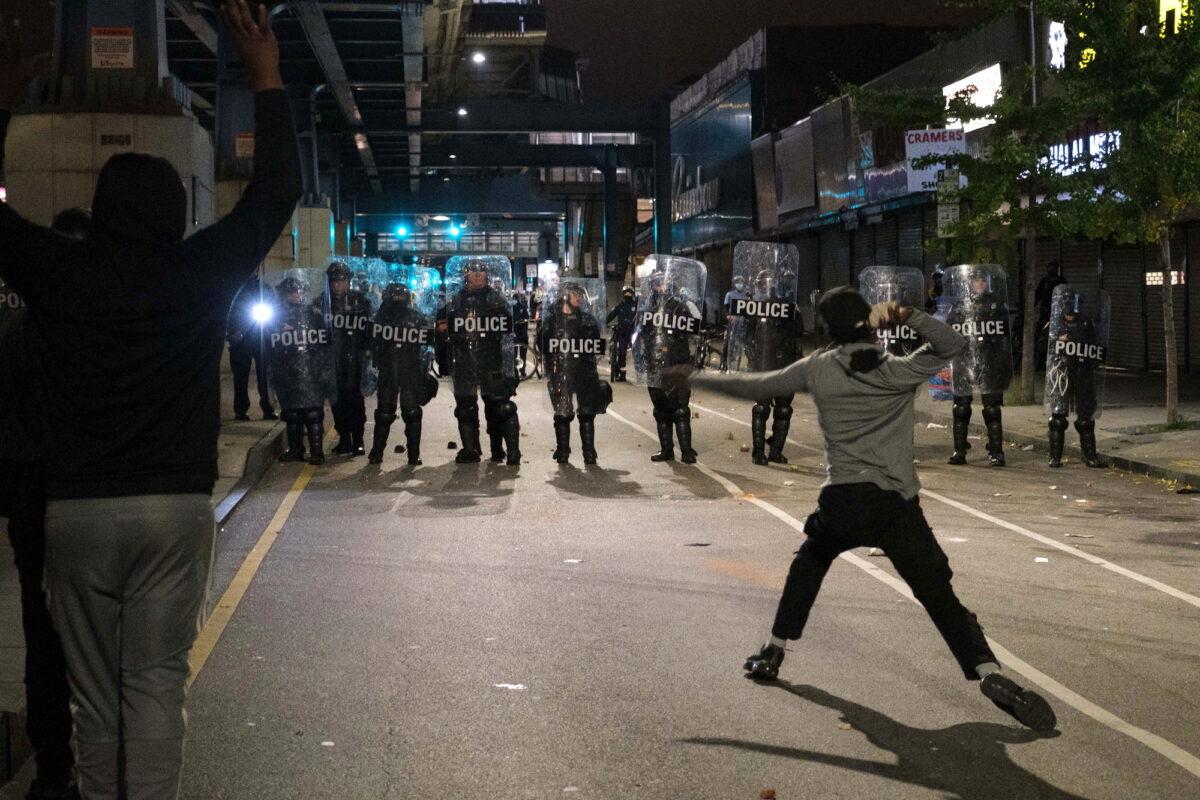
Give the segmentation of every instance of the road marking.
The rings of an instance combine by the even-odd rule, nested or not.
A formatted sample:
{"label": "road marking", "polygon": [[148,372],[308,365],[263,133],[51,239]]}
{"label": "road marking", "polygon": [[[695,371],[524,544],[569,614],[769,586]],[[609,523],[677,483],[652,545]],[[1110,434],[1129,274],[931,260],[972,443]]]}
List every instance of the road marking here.
{"label": "road marking", "polygon": [[[1005,520],[961,502],[922,487],[921,494],[932,499],[990,523],[1049,546],[1137,582],[1196,607],[1200,609],[1200,597],[1196,596],[1077,548]],[[692,406],[702,411],[749,428],[749,423],[694,403]],[[795,440],[789,437],[788,442],[804,449],[824,454],[824,450]]]}
{"label": "road marking", "polygon": [[210,656],[269,551],[315,472],[314,466],[305,465],[256,544],[245,559],[202,629],[194,644],[189,657],[189,686],[194,682]]}
{"label": "road marking", "polygon": [[[1128,722],[1080,695],[1021,659],[989,637],[987,641],[1001,662],[1045,691],[1085,715],[1117,732],[1125,735],[1159,754],[1196,776],[1200,778],[1200,758],[1161,737]],[[771,514],[792,529],[803,532],[803,523],[775,506],[760,499],[747,496],[736,484],[720,476],[704,465],[696,463],[697,470],[719,481],[732,496],[738,499],[746,499]],[[847,551],[839,557],[862,570],[915,603],[911,590],[903,581],[853,553]],[[609,408],[608,415],[655,440],[657,435],[629,420]]]}

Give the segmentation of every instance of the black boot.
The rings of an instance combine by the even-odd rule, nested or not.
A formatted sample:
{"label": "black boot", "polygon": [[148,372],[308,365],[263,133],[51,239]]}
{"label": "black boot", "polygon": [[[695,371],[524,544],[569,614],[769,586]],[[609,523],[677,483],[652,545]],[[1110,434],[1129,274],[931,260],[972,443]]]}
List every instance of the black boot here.
{"label": "black boot", "polygon": [[972,415],[971,398],[963,398],[955,397],[953,409],[953,433],[954,451],[948,462],[953,465],[962,465],[966,463],[966,457],[970,444],[968,440],[969,423]]}
{"label": "black boot", "polygon": [[673,429],[671,421],[656,420],[657,430],[660,446],[660,451],[650,457],[652,462],[667,462],[675,460],[673,437]]}
{"label": "black boot", "polygon": [[595,448],[595,417],[591,415],[583,416],[582,414],[579,418],[579,431],[580,435],[582,452],[585,465],[591,466],[597,464],[598,458],[598,454]]}
{"label": "black boot", "polygon": [[676,433],[679,444],[681,462],[687,464],[696,464],[698,454],[692,447],[692,435],[690,409],[686,406],[677,412],[675,423]]}
{"label": "black boot", "polygon": [[323,439],[324,435],[323,422],[320,418],[314,419],[309,418],[306,422],[309,449],[310,453],[308,463],[316,466],[323,465],[326,461],[323,449]]}
{"label": "black boot", "polygon": [[489,437],[491,454],[490,459],[492,463],[503,463],[507,457],[504,448],[504,439],[501,433],[497,430],[489,429],[488,433]]}
{"label": "black boot", "polygon": [[507,451],[506,464],[510,466],[519,466],[521,462],[520,439],[520,427],[517,409],[514,403],[510,400],[506,402],[506,407],[502,413],[499,426]]}
{"label": "black boot", "polygon": [[1052,415],[1048,423],[1048,435],[1050,455],[1048,466],[1052,468],[1062,468],[1062,459],[1065,442],[1065,432],[1068,426],[1067,417],[1059,415]]}
{"label": "black boot", "polygon": [[289,420],[286,425],[287,450],[280,457],[280,461],[287,462],[301,462],[305,460],[304,439],[304,426],[301,422]]}
{"label": "black boot", "polygon": [[555,415],[553,419],[556,443],[556,449],[551,457],[559,464],[568,464],[570,453],[571,417]]}
{"label": "black boot", "polygon": [[768,461],[765,450],[766,446],[766,427],[771,408],[767,403],[759,402],[752,407],[752,421],[751,425],[752,443],[751,455],[753,463],[757,465],[767,465]]}
{"label": "black boot", "polygon": [[422,464],[420,455],[422,432],[423,410],[420,406],[402,413],[405,424],[405,431],[407,450],[407,463],[411,466],[417,466]]}
{"label": "black boot", "polygon": [[990,464],[995,467],[1005,467],[1005,459],[1002,420],[1002,406],[998,403],[989,403],[985,402],[983,409],[983,414],[987,435],[987,446]]}
{"label": "black boot", "polygon": [[460,421],[458,426],[460,443],[460,448],[455,460],[458,464],[480,463],[481,459],[481,451],[480,432],[477,422],[473,425],[471,421]]}
{"label": "black boot", "polygon": [[772,681],[776,679],[785,654],[784,649],[772,644],[768,643],[763,645],[760,651],[751,656],[745,661],[743,668],[751,678],[762,680]]}
{"label": "black boot", "polygon": [[395,415],[376,410],[375,415],[375,426],[373,434],[373,445],[368,457],[369,464],[382,464],[392,424],[394,423]]}
{"label": "black boot", "polygon": [[365,438],[365,423],[364,427],[352,431],[351,438],[351,457],[361,456],[365,454],[364,440]]}
{"label": "black boot", "polygon": [[787,440],[787,436],[790,428],[790,421],[793,411],[791,405],[783,406],[777,405],[774,410],[774,417],[772,427],[772,433],[768,440],[769,446],[768,461],[772,463],[787,464],[788,460],[782,453]]}
{"label": "black boot", "polygon": [[[1091,468],[1098,468],[1102,467],[1097,450],[1095,432],[1095,419],[1076,419],[1075,426],[1080,439],[1080,446],[1083,453],[1085,464]],[[1066,421],[1064,417],[1064,427]]]}
{"label": "black boot", "polygon": [[337,444],[332,448],[331,453],[338,455],[350,455],[354,450],[350,435],[342,435],[339,431],[339,438]]}

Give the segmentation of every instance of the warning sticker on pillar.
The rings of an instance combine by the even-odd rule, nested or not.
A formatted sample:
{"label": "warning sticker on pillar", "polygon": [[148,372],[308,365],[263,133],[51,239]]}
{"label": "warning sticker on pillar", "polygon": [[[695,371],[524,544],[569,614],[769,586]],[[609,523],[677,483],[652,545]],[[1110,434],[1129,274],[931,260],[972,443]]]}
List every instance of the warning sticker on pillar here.
{"label": "warning sticker on pillar", "polygon": [[134,69],[134,29],[130,27],[96,27],[91,29],[91,69]]}
{"label": "warning sticker on pillar", "polygon": [[235,157],[240,158],[254,158],[255,137],[253,132],[247,132],[245,133],[236,133],[235,138],[234,147]]}

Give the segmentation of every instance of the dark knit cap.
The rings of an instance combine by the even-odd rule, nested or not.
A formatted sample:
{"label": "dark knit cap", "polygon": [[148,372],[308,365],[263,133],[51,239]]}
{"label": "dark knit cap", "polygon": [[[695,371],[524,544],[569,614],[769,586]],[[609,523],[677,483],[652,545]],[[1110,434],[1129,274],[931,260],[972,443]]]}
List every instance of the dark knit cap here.
{"label": "dark knit cap", "polygon": [[818,309],[828,328],[831,338],[837,343],[848,343],[863,339],[869,331],[870,306],[855,289],[849,286],[841,286],[826,292],[818,304]]}

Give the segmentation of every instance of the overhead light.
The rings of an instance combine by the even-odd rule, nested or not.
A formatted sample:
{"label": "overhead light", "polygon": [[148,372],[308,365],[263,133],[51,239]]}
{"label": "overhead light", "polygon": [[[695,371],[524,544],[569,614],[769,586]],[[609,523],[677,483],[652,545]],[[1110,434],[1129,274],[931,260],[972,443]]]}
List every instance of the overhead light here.
{"label": "overhead light", "polygon": [[448,228],[448,232],[451,237],[456,238],[460,236],[462,232],[461,228],[456,225],[452,225]]}
{"label": "overhead light", "polygon": [[444,177],[443,180],[445,182],[450,182],[450,178],[447,176],[448,177]]}
{"label": "overhead light", "polygon": [[469,114],[465,107],[459,107],[456,114],[460,117],[465,117]]}
{"label": "overhead light", "polygon": [[273,315],[273,310],[270,305],[260,302],[253,306],[251,314],[254,321],[260,324],[264,324],[270,321]]}
{"label": "overhead light", "polygon": [[401,238],[407,237],[409,232],[406,226],[399,226],[397,229],[397,236]]}
{"label": "overhead light", "polygon": [[450,154],[449,157],[451,160],[455,160],[458,158],[456,154]]}
{"label": "overhead light", "polygon": [[432,220],[438,222],[447,222],[451,219],[448,215],[439,214],[431,217]]}
{"label": "overhead light", "polygon": [[476,64],[481,64],[485,63],[487,59],[485,54],[481,51],[477,51],[473,53],[471,58],[472,62]]}

